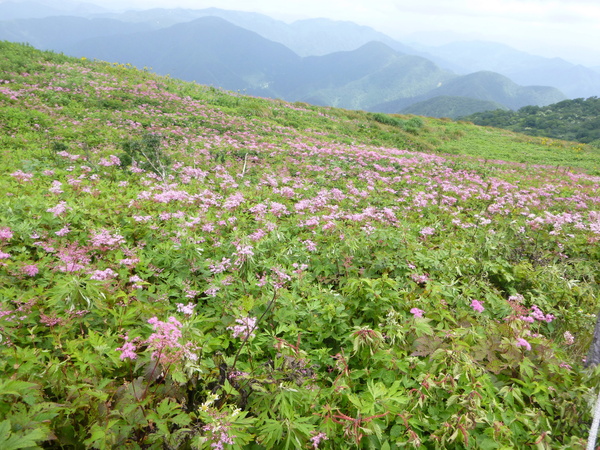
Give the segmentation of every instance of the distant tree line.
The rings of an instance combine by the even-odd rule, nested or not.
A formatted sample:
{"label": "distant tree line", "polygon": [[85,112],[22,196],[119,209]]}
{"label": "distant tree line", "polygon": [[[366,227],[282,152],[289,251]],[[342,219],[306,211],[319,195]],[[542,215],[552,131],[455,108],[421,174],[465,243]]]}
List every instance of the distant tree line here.
{"label": "distant tree line", "polygon": [[542,136],[585,143],[600,147],[600,97],[591,97],[586,99],[581,98],[570,100],[566,100],[550,105],[542,107],[534,106],[525,106],[516,111],[497,110],[477,113],[461,118],[479,125],[496,127],[536,136]]}

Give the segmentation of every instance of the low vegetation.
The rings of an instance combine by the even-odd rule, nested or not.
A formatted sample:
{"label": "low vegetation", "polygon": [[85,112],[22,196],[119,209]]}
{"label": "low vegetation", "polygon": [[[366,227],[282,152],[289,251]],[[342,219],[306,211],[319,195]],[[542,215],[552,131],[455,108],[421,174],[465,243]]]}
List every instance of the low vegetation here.
{"label": "low vegetation", "polygon": [[583,449],[599,379],[597,370],[582,367],[598,309],[600,245],[599,153],[594,148],[444,120],[379,115],[241,96],[114,64],[77,60],[15,44],[0,43],[0,406],[0,448],[134,448],[179,449],[362,448],[501,449],[506,448]]}
{"label": "low vegetation", "polygon": [[503,128],[518,132],[536,136],[544,136],[552,138],[575,141],[600,147],[600,99],[596,97],[591,97],[586,99],[580,98],[572,100],[567,100],[544,107],[532,106],[527,106],[515,111],[503,111],[499,110],[483,112],[471,115],[464,118],[476,124]]}

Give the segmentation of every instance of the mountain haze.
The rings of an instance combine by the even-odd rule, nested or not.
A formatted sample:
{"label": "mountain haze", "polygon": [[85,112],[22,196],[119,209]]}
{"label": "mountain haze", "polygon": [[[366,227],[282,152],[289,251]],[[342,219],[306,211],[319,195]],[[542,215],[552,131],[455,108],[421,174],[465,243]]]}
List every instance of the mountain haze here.
{"label": "mountain haze", "polygon": [[115,35],[121,35],[151,30],[151,26],[145,23],[126,23],[118,20],[101,18],[89,19],[72,16],[55,16],[57,17],[34,19],[18,19],[6,21],[0,21],[0,40],[6,40],[14,42],[26,42],[37,48],[45,50],[53,50],[71,52],[75,42],[96,37],[103,38]]}
{"label": "mountain haze", "polygon": [[[472,74],[456,77],[423,95],[416,97],[406,98],[377,105],[373,108],[386,112],[397,112],[404,111],[408,106],[437,97],[460,97],[497,103],[511,109],[516,109],[528,105],[548,105],[565,99],[565,95],[555,88],[540,86],[519,86],[503,75],[487,71],[480,71]],[[442,116],[448,116],[449,114],[441,112]]]}
{"label": "mountain haze", "polygon": [[367,43],[373,41],[380,41],[398,51],[413,54],[421,53],[367,26],[360,25],[347,21],[337,21],[325,18],[307,19],[300,20],[289,24],[259,13],[210,8],[196,10],[179,8],[173,9],[156,8],[143,11],[130,11],[123,13],[102,14],[102,17],[133,23],[147,23],[157,27],[165,27],[209,16],[219,17],[233,24],[251,31],[255,32],[265,38],[282,44],[301,56],[320,56],[335,52],[355,50]]}
{"label": "mountain haze", "polygon": [[[565,86],[570,93],[594,92],[600,73],[559,60],[537,57],[494,43],[463,43],[433,48],[414,49],[370,28],[352,23],[322,19],[307,19],[288,24],[261,14],[212,8],[196,10],[155,8],[143,11],[130,11],[122,13],[86,13],[91,18],[58,16],[34,19],[0,20],[0,39],[30,43],[38,48],[54,50],[77,56],[130,64],[188,80],[250,94],[345,108],[376,111],[399,112],[416,103],[427,102],[423,109],[418,105],[411,112],[435,110],[438,116],[466,115],[491,107],[516,109],[529,104],[541,106],[569,97],[554,89],[540,86]],[[66,4],[52,14],[68,9]],[[493,76],[488,67],[493,67],[498,76]],[[549,83],[537,83],[543,78]]]}
{"label": "mountain haze", "polygon": [[494,101],[474,99],[473,98],[452,96],[437,96],[430,99],[415,103],[400,110],[404,114],[411,114],[438,118],[445,117],[456,119],[477,112],[500,110],[508,110],[509,108],[501,104]]}
{"label": "mountain haze", "polygon": [[456,42],[437,47],[428,47],[427,51],[445,61],[452,61],[451,70],[465,74],[480,71],[491,71],[499,73],[508,77],[515,82],[522,85],[535,85],[554,86],[571,98],[600,95],[600,74],[590,68],[570,63],[561,58],[547,58],[530,54],[499,43],[483,41],[468,41],[466,42]]}
{"label": "mountain haze", "polygon": [[162,75],[168,74],[186,80],[215,86],[230,90],[241,90],[258,95],[277,96],[278,94],[269,87],[275,78],[282,76],[292,67],[299,63],[300,58],[285,46],[265,39],[255,33],[236,26],[218,17],[204,17],[190,22],[182,23],[167,28],[125,35],[85,40],[72,48],[72,53],[79,56],[86,56],[113,62],[130,63],[139,67],[148,67]]}
{"label": "mountain haze", "polygon": [[30,1],[8,1],[0,2],[0,16],[1,20],[7,20],[37,18],[42,18],[65,15],[75,15],[84,17],[88,17],[95,14],[101,14],[107,11],[103,8],[90,3],[85,3],[68,0],[62,0],[59,2],[50,0]]}

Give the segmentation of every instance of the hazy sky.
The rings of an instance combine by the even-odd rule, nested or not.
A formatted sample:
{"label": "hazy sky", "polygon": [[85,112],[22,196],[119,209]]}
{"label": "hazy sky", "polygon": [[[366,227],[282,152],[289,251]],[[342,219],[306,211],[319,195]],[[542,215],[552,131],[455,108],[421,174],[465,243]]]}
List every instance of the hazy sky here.
{"label": "hazy sky", "polygon": [[347,20],[370,26],[395,38],[408,42],[406,36],[414,32],[425,31],[448,31],[464,34],[466,38],[486,39],[506,43],[516,48],[545,56],[561,56],[576,62],[584,62],[591,65],[600,65],[600,0],[250,0],[86,0],[101,6],[121,8],[127,4],[138,8],[165,7],[172,8],[179,7],[199,9],[209,7],[259,12],[288,22],[302,18],[325,17],[340,20]]}

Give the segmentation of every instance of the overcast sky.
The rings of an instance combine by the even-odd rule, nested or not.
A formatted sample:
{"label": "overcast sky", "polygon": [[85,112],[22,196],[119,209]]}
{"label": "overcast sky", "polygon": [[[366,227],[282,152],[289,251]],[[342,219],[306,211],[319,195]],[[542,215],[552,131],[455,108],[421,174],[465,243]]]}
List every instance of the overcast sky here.
{"label": "overcast sky", "polygon": [[86,0],[101,6],[123,9],[124,4],[143,9],[158,7],[174,8],[179,7],[200,9],[210,7],[259,12],[289,22],[297,19],[323,17],[339,20],[347,20],[370,26],[408,44],[410,34],[416,32],[446,31],[463,34],[465,39],[484,39],[507,43],[516,48],[545,56],[560,56],[575,62],[580,62],[590,65],[600,65],[600,0],[251,0]]}

